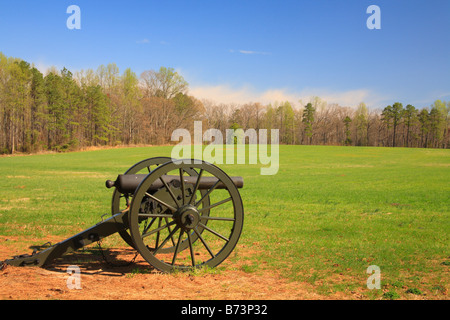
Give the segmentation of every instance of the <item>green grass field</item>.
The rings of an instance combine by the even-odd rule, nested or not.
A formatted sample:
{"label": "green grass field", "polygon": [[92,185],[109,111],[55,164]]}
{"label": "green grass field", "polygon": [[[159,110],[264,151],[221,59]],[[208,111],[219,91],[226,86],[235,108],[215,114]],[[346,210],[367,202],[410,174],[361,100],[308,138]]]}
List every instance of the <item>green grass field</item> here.
{"label": "green grass field", "polygon": [[[313,285],[319,294],[361,292],[366,298],[407,298],[419,295],[428,299],[446,299],[449,282],[450,253],[449,249],[450,219],[450,150],[311,146],[280,146],[280,169],[274,176],[260,176],[260,165],[218,165],[230,175],[244,176],[245,185],[241,192],[245,210],[244,229],[238,246],[228,259],[232,262],[245,262],[241,268],[246,272],[275,272],[294,281],[305,281]],[[114,149],[69,153],[6,157],[0,158],[0,236],[16,240],[4,242],[13,250],[22,243],[39,240],[44,243],[48,237],[63,239],[98,222],[102,214],[110,213],[111,190],[104,188],[105,180],[114,178],[136,162],[154,156],[170,156],[172,147],[143,147]],[[371,264],[379,266],[381,274],[381,290],[368,290],[366,284],[369,275],[365,272]],[[111,246],[124,246],[119,238],[110,242]]]}

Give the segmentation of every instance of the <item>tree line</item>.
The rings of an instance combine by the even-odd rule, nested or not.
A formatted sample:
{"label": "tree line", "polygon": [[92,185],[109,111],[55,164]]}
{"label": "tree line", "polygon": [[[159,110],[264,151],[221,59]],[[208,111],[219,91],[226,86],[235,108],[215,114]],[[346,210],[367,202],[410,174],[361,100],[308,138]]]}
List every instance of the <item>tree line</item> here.
{"label": "tree line", "polygon": [[0,153],[31,152],[46,150],[60,151],[75,150],[90,146],[112,146],[137,144],[158,145],[171,143],[171,133],[178,128],[186,128],[192,132],[194,121],[204,121],[203,129],[216,128],[225,133],[225,129],[278,129],[281,144],[313,144],[336,145],[449,148],[449,118],[450,102],[437,100],[429,107],[417,108],[409,104],[405,106],[397,101],[381,110],[371,110],[362,102],[356,107],[347,107],[332,103],[328,103],[317,97],[312,98],[300,108],[294,108],[288,101],[264,105],[258,102],[243,104],[224,104],[198,99],[188,94],[189,86],[185,79],[172,68],[161,67],[158,71],[148,70],[138,75],[128,68],[122,74],[114,63],[73,73],[67,69],[58,70],[53,67],[44,74],[22,59],[7,57],[0,52]]}

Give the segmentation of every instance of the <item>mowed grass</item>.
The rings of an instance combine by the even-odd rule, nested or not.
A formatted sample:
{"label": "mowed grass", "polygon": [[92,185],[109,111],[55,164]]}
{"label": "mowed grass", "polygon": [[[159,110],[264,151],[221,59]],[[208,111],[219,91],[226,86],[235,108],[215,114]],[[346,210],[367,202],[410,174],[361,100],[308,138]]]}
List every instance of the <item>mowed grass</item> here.
{"label": "mowed grass", "polygon": [[[450,150],[313,146],[280,146],[278,174],[270,176],[259,175],[262,165],[218,165],[230,175],[244,176],[244,187],[241,191],[245,212],[244,229],[238,246],[228,259],[246,272],[274,272],[295,281],[307,282],[320,294],[339,292],[350,297],[358,295],[368,298],[413,298],[446,299],[449,281],[450,181]],[[110,214],[111,190],[104,188],[105,180],[114,178],[136,162],[154,156],[170,156],[172,147],[143,147],[114,149],[72,153],[6,157],[0,158],[0,235],[14,240],[6,242],[12,247],[31,240],[53,238],[63,239],[98,222],[102,214]],[[381,274],[381,290],[368,290],[366,282],[369,276],[366,271],[370,265],[379,266]],[[121,239],[116,239],[110,245],[123,246]]]}

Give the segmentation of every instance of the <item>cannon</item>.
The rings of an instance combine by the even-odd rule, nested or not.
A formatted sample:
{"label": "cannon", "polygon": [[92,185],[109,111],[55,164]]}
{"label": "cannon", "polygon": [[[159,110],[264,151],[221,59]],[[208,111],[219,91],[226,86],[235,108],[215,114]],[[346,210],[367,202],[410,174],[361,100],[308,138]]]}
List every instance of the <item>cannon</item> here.
{"label": "cannon", "polygon": [[2,263],[6,265],[19,266],[46,266],[55,259],[116,233],[151,265],[161,271],[186,270],[204,266],[215,267],[224,261],[234,249],[242,233],[244,214],[243,203],[238,189],[243,187],[243,177],[230,177],[218,167],[205,161],[190,159],[176,160],[166,157],[157,157],[144,160],[135,164],[124,173],[118,175],[115,181],[106,180],[106,187],[113,189],[110,217],[75,235],[38,252],[16,256]]}

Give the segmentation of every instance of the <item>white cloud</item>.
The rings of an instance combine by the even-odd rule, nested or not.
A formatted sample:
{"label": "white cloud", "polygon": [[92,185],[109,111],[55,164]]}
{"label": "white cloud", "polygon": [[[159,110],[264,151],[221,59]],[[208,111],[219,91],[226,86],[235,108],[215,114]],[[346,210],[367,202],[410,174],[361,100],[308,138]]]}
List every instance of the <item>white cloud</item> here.
{"label": "white cloud", "polygon": [[38,63],[34,64],[34,67],[39,70],[42,74],[46,74],[48,69],[52,66],[50,65],[49,65],[43,62],[36,62]]}
{"label": "white cloud", "polygon": [[206,85],[208,86],[202,86],[190,87],[189,94],[197,98],[210,100],[219,103],[244,103],[254,101],[254,102],[258,101],[258,95],[250,88],[245,86],[239,89],[233,88],[227,85],[222,85],[212,86]]}
{"label": "white cloud", "polygon": [[149,39],[145,38],[144,39],[136,41],[137,44],[148,44],[150,42]]}
{"label": "white cloud", "polygon": [[[59,71],[63,69],[64,68],[59,65],[51,64],[49,64],[41,60],[37,61],[39,62],[33,63],[32,62],[32,66],[33,66],[41,72],[44,76],[48,74],[51,69],[55,69]],[[69,70],[71,69],[69,68],[68,68]],[[72,69],[71,71],[73,72]]]}
{"label": "white cloud", "polygon": [[192,86],[188,93],[200,99],[210,100],[219,103],[231,103],[242,104],[252,102],[259,102],[265,104],[288,101],[295,106],[300,106],[305,103],[309,102],[312,97],[317,96],[329,103],[337,103],[342,106],[356,106],[361,102],[365,102],[368,107],[379,107],[379,104],[387,98],[379,97],[375,93],[368,89],[359,89],[343,91],[334,91],[323,89],[306,88],[297,92],[281,88],[268,89],[263,91],[259,91],[249,86],[243,86],[239,88],[234,88],[228,85],[218,85],[214,86],[208,85],[203,86]]}
{"label": "white cloud", "polygon": [[303,96],[317,96],[329,103],[337,103],[342,106],[357,106],[360,102],[364,102],[370,106],[375,102],[376,98],[374,94],[370,90],[366,89],[358,89],[345,91],[341,92],[337,91],[331,91],[324,89],[306,89],[302,91]]}
{"label": "white cloud", "polygon": [[268,52],[251,51],[249,51],[251,50],[240,50],[238,51],[242,54],[251,55],[270,55],[270,53]]}

